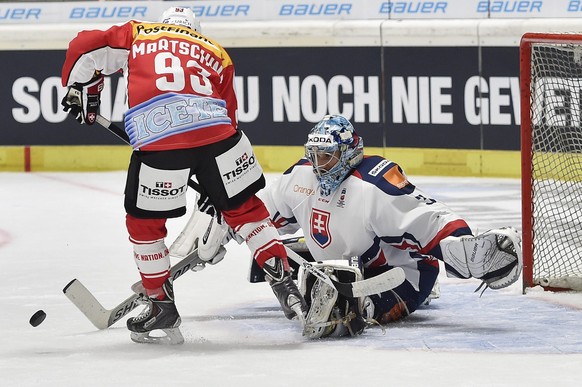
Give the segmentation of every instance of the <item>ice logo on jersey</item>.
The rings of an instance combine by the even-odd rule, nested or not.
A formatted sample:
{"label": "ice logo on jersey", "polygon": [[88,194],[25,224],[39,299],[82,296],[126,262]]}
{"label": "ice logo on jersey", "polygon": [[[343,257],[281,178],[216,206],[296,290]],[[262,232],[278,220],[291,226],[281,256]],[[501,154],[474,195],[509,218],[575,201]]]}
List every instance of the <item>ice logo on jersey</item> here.
{"label": "ice logo on jersey", "polygon": [[330,244],[332,239],[329,230],[329,221],[330,213],[328,212],[316,209],[312,209],[310,221],[311,236],[314,241],[322,248],[326,247]]}

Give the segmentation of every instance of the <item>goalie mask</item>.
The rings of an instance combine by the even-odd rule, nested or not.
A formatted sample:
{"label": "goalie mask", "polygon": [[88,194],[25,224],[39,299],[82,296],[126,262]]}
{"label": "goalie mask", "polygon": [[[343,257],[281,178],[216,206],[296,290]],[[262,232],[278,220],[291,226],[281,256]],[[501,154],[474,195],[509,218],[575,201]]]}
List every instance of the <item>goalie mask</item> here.
{"label": "goalie mask", "polygon": [[349,173],[351,169],[356,167],[363,160],[363,139],[355,133],[353,126],[346,118],[338,115],[327,115],[310,131],[307,142],[305,145],[305,156],[312,164],[314,172],[319,182],[320,191],[321,195],[326,196],[330,195],[341,183]]}
{"label": "goalie mask", "polygon": [[170,7],[163,13],[159,21],[160,23],[177,25],[189,28],[199,32],[201,31],[200,24],[196,19],[194,13],[190,8],[178,7]]}
{"label": "goalie mask", "polygon": [[[365,326],[365,322],[362,316],[363,299],[353,298],[348,298],[338,293],[337,289],[329,285],[302,267],[299,276],[299,290],[304,297],[309,307],[305,325],[303,335],[311,339],[330,337],[355,336],[361,334]],[[356,256],[356,266],[348,266],[346,261],[325,261],[337,263],[320,263],[312,265],[323,271],[333,279],[343,282],[353,282],[362,280],[362,274],[357,265],[359,261]]]}

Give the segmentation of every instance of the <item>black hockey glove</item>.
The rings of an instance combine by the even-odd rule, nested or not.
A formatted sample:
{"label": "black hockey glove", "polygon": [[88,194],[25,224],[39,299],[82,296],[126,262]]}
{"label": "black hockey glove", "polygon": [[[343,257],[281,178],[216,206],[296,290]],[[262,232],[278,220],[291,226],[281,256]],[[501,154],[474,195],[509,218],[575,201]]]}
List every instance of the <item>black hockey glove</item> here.
{"label": "black hockey glove", "polygon": [[100,102],[100,94],[103,89],[104,83],[102,74],[97,74],[93,79],[86,83],[75,83],[71,86],[68,87],[68,91],[61,103],[63,107],[63,110],[71,115],[81,124],[85,123],[92,126],[95,123],[99,108]]}

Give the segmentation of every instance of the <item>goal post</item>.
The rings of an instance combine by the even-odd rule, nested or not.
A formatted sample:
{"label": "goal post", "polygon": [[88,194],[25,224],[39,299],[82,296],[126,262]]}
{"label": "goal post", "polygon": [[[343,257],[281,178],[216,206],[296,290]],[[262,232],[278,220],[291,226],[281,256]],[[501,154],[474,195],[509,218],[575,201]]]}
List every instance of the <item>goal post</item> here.
{"label": "goal post", "polygon": [[540,285],[547,290],[582,290],[582,34],[526,33],[521,39],[520,52],[522,195],[523,290]]}

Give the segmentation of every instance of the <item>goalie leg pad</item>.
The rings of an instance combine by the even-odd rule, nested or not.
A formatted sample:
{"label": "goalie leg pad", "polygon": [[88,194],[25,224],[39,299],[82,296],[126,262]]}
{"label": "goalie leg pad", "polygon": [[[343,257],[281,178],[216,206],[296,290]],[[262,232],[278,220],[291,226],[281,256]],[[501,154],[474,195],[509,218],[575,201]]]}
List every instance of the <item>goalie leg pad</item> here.
{"label": "goalie leg pad", "polygon": [[[203,260],[207,262],[213,260],[216,256],[218,251],[225,241],[229,228],[224,221],[219,222],[217,216],[211,216],[203,212],[195,210],[188,222],[178,237],[173,243],[170,248],[170,255],[180,258],[183,258],[191,253],[198,247],[198,256]],[[213,264],[218,262],[209,262]]]}
{"label": "goalie leg pad", "polygon": [[[299,276],[300,290],[309,306],[304,327],[303,335],[311,339],[330,337],[354,336],[362,333],[366,325],[362,315],[364,299],[350,298],[340,295],[336,289],[322,281],[302,267]],[[358,267],[346,266],[344,261],[339,261],[343,264],[332,264],[326,263],[314,265],[335,280],[346,282],[353,282],[364,279]]]}
{"label": "goalie leg pad", "polygon": [[188,221],[186,225],[174,242],[171,245],[169,250],[171,255],[178,258],[184,258],[196,249],[198,240],[200,235],[206,227],[201,226],[200,218],[205,214],[195,210]]}

